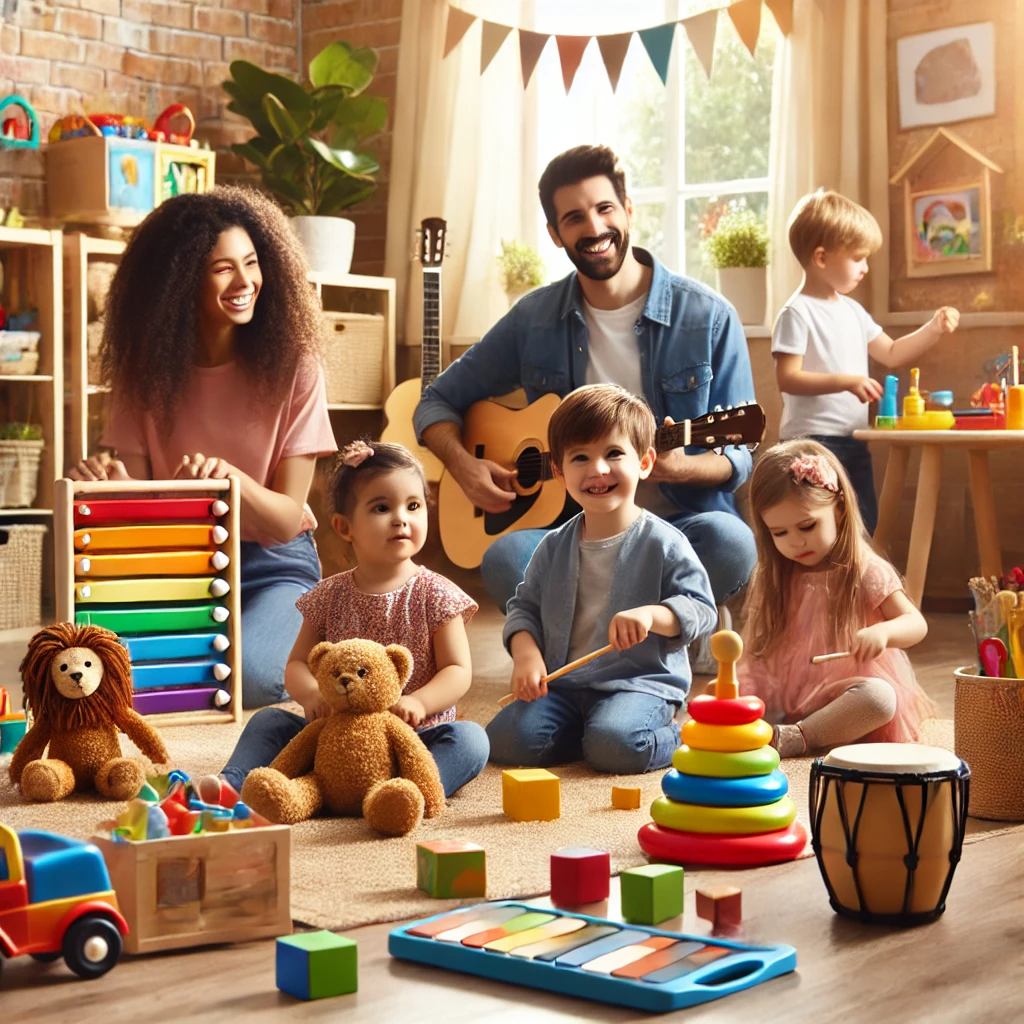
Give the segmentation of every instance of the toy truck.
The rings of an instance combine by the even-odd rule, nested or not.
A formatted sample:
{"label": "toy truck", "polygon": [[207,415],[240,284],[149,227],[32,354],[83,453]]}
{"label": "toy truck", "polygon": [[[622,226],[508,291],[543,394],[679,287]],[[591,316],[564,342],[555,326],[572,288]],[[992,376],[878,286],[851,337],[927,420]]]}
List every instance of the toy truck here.
{"label": "toy truck", "polygon": [[4,957],[28,955],[41,962],[52,962],[62,957],[70,969],[84,979],[99,978],[117,964],[123,949],[123,938],[129,929],[120,911],[103,857],[95,845],[42,831],[15,831],[0,823],[0,966]]}

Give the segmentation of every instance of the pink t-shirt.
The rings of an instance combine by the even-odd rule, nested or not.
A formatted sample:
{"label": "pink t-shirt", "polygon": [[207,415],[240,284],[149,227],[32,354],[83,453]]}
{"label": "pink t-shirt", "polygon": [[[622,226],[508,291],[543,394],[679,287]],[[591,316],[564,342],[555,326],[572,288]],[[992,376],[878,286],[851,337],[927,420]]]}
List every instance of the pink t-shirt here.
{"label": "pink t-shirt", "polygon": [[[196,367],[184,392],[176,419],[169,433],[160,432],[152,414],[146,411],[140,422],[131,410],[113,400],[101,444],[124,454],[143,455],[149,459],[154,480],[170,480],[185,455],[199,453],[224,459],[263,485],[270,487],[281,460],[296,455],[327,455],[337,450],[329,416],[322,368],[311,356],[300,362],[291,389],[280,403],[271,407],[258,400],[253,384],[240,365],[234,361],[214,367]],[[276,541],[242,522],[241,539],[272,546]],[[316,522],[308,508],[299,531],[315,528]]]}
{"label": "pink t-shirt", "polygon": [[[357,589],[351,569],[322,581],[296,601],[296,606],[321,639],[334,643],[353,638],[368,639],[386,646],[395,643],[406,647],[413,656],[413,670],[403,692],[411,693],[428,683],[437,672],[432,640],[438,630],[458,615],[468,624],[479,606],[454,583],[424,567],[420,568],[401,589],[381,594],[370,594]],[[421,722],[420,729],[455,720],[457,709],[453,706]]]}

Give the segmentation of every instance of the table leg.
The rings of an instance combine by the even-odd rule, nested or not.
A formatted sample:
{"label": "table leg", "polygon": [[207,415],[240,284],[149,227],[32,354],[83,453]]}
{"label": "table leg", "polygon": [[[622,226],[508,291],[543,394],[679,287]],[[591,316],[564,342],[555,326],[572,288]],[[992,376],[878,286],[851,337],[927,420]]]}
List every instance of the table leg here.
{"label": "table leg", "polygon": [[1001,552],[987,449],[971,449],[969,453],[969,470],[980,563],[981,575],[987,579],[991,576],[999,577],[1002,571]]}
{"label": "table leg", "polygon": [[882,554],[886,555],[893,531],[898,520],[905,484],[910,455],[910,447],[905,445],[892,445],[889,450],[882,490],[879,501],[878,521],[873,539],[875,548]]}
{"label": "table leg", "polygon": [[914,513],[910,537],[906,575],[906,592],[915,605],[920,607],[926,576],[931,544],[933,536],[941,476],[942,448],[937,445],[923,445]]}

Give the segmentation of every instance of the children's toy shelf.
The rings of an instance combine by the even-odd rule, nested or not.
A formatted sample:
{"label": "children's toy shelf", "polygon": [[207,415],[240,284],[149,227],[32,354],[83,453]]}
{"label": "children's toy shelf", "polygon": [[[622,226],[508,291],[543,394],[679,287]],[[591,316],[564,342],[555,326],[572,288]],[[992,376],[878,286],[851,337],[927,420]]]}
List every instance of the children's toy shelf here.
{"label": "children's toy shelf", "polygon": [[240,501],[238,479],[225,480],[56,482],[57,500],[54,529],[56,537],[57,620],[107,627],[120,635],[127,645],[132,663],[135,710],[162,725],[241,720],[241,656],[239,511]]}

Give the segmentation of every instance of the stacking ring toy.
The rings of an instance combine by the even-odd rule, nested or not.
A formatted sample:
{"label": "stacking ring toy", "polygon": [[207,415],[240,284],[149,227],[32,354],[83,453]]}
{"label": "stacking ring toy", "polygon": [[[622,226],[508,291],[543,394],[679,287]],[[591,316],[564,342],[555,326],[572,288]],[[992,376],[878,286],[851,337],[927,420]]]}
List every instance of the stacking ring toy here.
{"label": "stacking ring toy", "polygon": [[744,696],[732,699],[720,699],[707,694],[693,697],[688,703],[687,710],[694,720],[701,723],[713,725],[745,725],[757,721],[765,712],[765,702],[756,696]]}
{"label": "stacking ring toy", "polygon": [[807,840],[806,831],[799,822],[794,821],[787,829],[755,835],[737,835],[703,834],[665,829],[654,823],[648,823],[641,827],[638,834],[639,844],[646,854],[654,860],[686,864],[751,867],[777,863],[794,859],[804,850]]}
{"label": "stacking ring toy", "polygon": [[674,768],[681,773],[718,778],[732,778],[759,775],[766,775],[779,767],[780,757],[777,751],[769,746],[763,746],[758,749],[740,752],[726,753],[695,749],[684,745],[674,751],[672,762]]}
{"label": "stacking ring toy", "polygon": [[754,807],[779,801],[788,791],[788,779],[781,771],[776,770],[766,775],[735,778],[713,778],[679,773],[671,768],[662,779],[662,790],[671,801],[715,807]]}
{"label": "stacking ring toy", "polygon": [[656,823],[666,828],[690,832],[724,834],[750,834],[775,831],[786,828],[794,821],[797,811],[792,799],[786,796],[770,804],[752,807],[711,807],[672,801],[663,796],[656,798],[651,807],[651,816]]}
{"label": "stacking ring toy", "polygon": [[694,720],[685,723],[682,730],[682,743],[698,749],[719,752],[740,752],[753,750],[768,744],[772,738],[772,727],[762,719],[744,725],[710,725]]}

